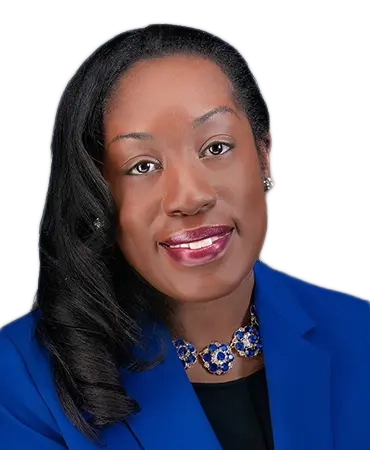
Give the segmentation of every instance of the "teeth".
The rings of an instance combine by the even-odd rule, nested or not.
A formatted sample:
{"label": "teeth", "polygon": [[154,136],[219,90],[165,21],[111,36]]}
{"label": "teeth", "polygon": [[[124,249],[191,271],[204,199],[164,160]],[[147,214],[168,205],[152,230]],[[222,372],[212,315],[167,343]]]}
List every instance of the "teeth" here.
{"label": "teeth", "polygon": [[220,236],[214,236],[216,237],[207,238],[202,240],[189,243],[185,243],[177,245],[171,246],[171,248],[186,248],[194,250],[210,246],[211,245],[216,241],[222,237]]}
{"label": "teeth", "polygon": [[210,246],[213,243],[212,238],[208,238],[203,240],[189,243],[189,248],[193,250],[202,248]]}

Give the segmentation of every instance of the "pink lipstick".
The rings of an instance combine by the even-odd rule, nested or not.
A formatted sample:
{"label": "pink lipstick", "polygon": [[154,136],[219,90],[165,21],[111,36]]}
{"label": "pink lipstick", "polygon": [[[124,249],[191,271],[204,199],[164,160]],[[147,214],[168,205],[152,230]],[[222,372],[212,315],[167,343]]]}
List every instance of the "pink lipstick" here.
{"label": "pink lipstick", "polygon": [[188,230],[170,237],[165,241],[160,243],[162,247],[173,260],[183,265],[190,266],[202,265],[215,260],[221,257],[225,251],[232,235],[233,227],[223,225],[221,226],[213,226],[203,227],[192,230]]}

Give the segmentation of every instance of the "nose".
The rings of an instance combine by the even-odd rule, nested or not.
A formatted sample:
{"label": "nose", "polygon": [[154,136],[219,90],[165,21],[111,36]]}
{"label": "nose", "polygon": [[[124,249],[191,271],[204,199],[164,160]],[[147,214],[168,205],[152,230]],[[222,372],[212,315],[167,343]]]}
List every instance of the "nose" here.
{"label": "nose", "polygon": [[197,168],[193,166],[186,169],[183,167],[168,171],[166,178],[165,194],[163,197],[163,209],[168,216],[187,216],[194,215],[201,212],[205,212],[214,207],[217,201],[217,195],[204,170]]}

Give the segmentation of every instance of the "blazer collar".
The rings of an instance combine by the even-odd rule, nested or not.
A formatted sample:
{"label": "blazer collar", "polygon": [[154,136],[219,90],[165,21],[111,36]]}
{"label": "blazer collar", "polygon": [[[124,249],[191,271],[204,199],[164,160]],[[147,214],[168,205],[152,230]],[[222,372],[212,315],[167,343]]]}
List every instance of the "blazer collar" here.
{"label": "blazer collar", "polygon": [[255,280],[255,304],[260,327],[269,396],[270,410],[275,446],[275,450],[291,450],[295,449],[306,450],[333,450],[332,416],[331,409],[331,359],[325,350],[313,345],[316,325],[301,305],[302,297],[307,294],[308,285],[302,281],[275,270],[258,260],[254,266]]}
{"label": "blazer collar", "polygon": [[144,372],[130,372],[122,370],[122,383],[128,394],[133,398],[137,400],[141,408],[141,412],[129,419],[128,424],[142,446],[146,450],[168,449],[187,450],[194,444],[198,448],[210,450],[222,450],[220,445],[207,419],[178,357],[170,336],[165,328],[157,324],[145,335],[150,345],[146,354],[142,354],[143,358],[150,357],[158,350],[159,340],[164,344],[165,357],[162,363],[154,368]]}
{"label": "blazer collar", "polygon": [[[310,343],[310,333],[315,333],[315,323],[301,307],[298,296],[303,289],[303,283],[271,268],[257,259],[254,268],[255,283],[254,288],[254,299],[260,327],[263,348],[275,450],[325,450],[333,449],[330,403],[330,360],[328,354]],[[157,343],[156,338],[163,337],[165,344],[165,360],[155,368],[145,372],[135,373],[122,370],[122,382],[129,395],[137,400],[141,407],[141,412],[129,419],[130,428],[146,450],[173,448],[180,450],[186,450],[193,445],[209,450],[221,450],[221,447],[206,417],[172,344],[170,335],[164,327],[157,325],[147,334],[149,341]]]}

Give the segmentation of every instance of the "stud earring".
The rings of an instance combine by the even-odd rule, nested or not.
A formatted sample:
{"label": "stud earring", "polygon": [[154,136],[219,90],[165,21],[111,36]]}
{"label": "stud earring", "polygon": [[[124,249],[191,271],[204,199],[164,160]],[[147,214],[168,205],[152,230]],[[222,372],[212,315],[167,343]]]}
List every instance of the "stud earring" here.
{"label": "stud earring", "polygon": [[103,227],[103,225],[102,221],[98,218],[96,218],[93,224],[93,225],[95,229],[99,229]]}
{"label": "stud earring", "polygon": [[269,177],[265,177],[263,182],[264,184],[264,190],[265,192],[271,190],[274,185],[274,184],[271,178]]}

